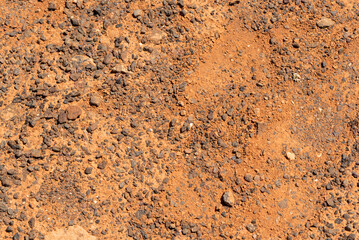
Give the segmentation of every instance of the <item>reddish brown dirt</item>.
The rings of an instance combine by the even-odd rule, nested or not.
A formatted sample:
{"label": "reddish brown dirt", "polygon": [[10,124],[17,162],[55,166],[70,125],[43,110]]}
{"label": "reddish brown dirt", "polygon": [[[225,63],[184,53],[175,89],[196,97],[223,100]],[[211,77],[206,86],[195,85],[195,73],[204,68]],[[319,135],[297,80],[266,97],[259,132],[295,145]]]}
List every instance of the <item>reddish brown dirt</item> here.
{"label": "reddish brown dirt", "polygon": [[359,7],[356,1],[279,0],[261,1],[137,1],[87,0],[31,1],[1,1],[0,64],[0,239],[44,239],[48,240],[119,239],[355,239],[359,236],[358,207],[358,139],[359,133],[358,106],[358,25]]}

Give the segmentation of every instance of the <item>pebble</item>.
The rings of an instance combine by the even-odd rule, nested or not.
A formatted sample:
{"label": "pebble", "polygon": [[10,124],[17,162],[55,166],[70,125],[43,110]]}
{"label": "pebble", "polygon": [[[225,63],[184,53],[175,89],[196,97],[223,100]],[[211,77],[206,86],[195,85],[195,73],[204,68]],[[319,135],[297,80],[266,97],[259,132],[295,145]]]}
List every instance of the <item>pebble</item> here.
{"label": "pebble", "polygon": [[81,75],[80,73],[73,73],[70,75],[70,79],[73,81],[78,81],[80,79]]}
{"label": "pebble", "polygon": [[111,64],[113,57],[112,53],[108,54],[107,54],[104,59],[103,62],[106,66],[107,65]]}
{"label": "pebble", "polygon": [[333,199],[334,198],[330,198],[326,200],[327,205],[334,208],[335,207],[335,203]]}
{"label": "pebble", "polygon": [[80,26],[80,23],[78,19],[76,18],[71,18],[71,22],[73,26]]}
{"label": "pebble", "polygon": [[21,234],[17,233],[13,236],[13,240],[19,240],[20,239],[20,235]]}
{"label": "pebble", "polygon": [[67,122],[67,115],[65,111],[61,111],[58,116],[58,123],[62,124]]}
{"label": "pebble", "polygon": [[299,38],[294,38],[293,41],[292,46],[295,48],[299,48],[300,47],[299,42],[300,41]]}
{"label": "pebble", "polygon": [[356,238],[356,234],[352,233],[348,235],[347,240],[355,240]]}
{"label": "pebble", "polygon": [[154,31],[150,32],[148,37],[149,41],[150,41],[156,44],[160,44],[162,39],[167,35],[163,32],[159,30],[152,30]]}
{"label": "pebble", "polygon": [[42,156],[42,155],[41,151],[37,149],[33,149],[31,152],[31,157],[36,158],[41,158]]}
{"label": "pebble", "polygon": [[279,201],[277,205],[282,209],[284,209],[288,207],[288,199],[284,199],[281,201]]}
{"label": "pebble", "polygon": [[30,227],[30,228],[34,228],[35,226],[35,218],[31,218],[28,222],[28,223]]}
{"label": "pebble", "polygon": [[125,66],[121,64],[118,64],[114,66],[111,71],[113,73],[128,73],[128,71]]}
{"label": "pebble", "polygon": [[251,233],[255,232],[257,228],[254,224],[251,223],[247,225],[246,228],[250,233]]}
{"label": "pebble", "polygon": [[6,178],[2,178],[1,180],[2,186],[6,187],[10,187],[11,185],[11,181],[10,180]]}
{"label": "pebble", "polygon": [[76,106],[69,106],[66,111],[67,113],[67,119],[70,120],[74,120],[76,119],[81,115],[82,111],[80,107]]}
{"label": "pebble", "polygon": [[248,182],[252,182],[253,181],[253,177],[249,174],[246,174],[244,177],[245,181]]}
{"label": "pebble", "polygon": [[289,160],[295,160],[295,156],[296,157],[294,153],[290,152],[286,152],[286,158]]}
{"label": "pebble", "polygon": [[225,192],[222,196],[222,203],[227,206],[232,207],[233,207],[235,203],[235,199],[233,193],[230,191]]}
{"label": "pebble", "polygon": [[96,122],[92,124],[87,128],[87,130],[89,133],[93,133],[98,127],[99,122]]}
{"label": "pebble", "polygon": [[102,98],[98,95],[97,94],[93,94],[90,98],[90,105],[98,107],[101,103],[102,102]]}
{"label": "pebble", "polygon": [[142,10],[138,9],[136,9],[135,11],[134,9],[133,16],[136,18],[140,18],[138,17],[142,16]]}
{"label": "pebble", "polygon": [[89,175],[90,174],[92,173],[93,168],[91,167],[87,167],[85,170],[85,174]]}
{"label": "pebble", "polygon": [[296,82],[300,82],[301,80],[301,76],[297,73],[293,73],[293,80]]}
{"label": "pebble", "polygon": [[48,8],[49,11],[55,11],[56,9],[56,4],[54,2],[50,2]]}
{"label": "pebble", "polygon": [[96,68],[96,64],[95,64],[93,59],[85,55],[76,55],[71,59],[74,65],[78,65],[84,67],[88,67],[91,68],[89,69]]}
{"label": "pebble", "polygon": [[107,164],[107,162],[105,161],[101,161],[103,162],[99,163],[97,167],[102,170],[105,169],[105,168]]}
{"label": "pebble", "polygon": [[332,26],[336,23],[334,21],[328,18],[324,17],[322,18],[318,21],[316,23],[319,28],[327,28]]}

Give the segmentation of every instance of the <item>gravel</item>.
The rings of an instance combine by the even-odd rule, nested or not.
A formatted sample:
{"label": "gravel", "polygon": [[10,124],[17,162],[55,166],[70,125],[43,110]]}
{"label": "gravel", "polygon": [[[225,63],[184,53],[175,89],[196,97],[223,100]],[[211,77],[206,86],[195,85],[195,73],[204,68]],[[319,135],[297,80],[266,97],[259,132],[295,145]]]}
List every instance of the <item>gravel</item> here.
{"label": "gravel", "polygon": [[[85,235],[87,239],[197,239],[262,239],[270,238],[305,239],[355,239],[358,227],[357,205],[359,137],[359,123],[356,94],[358,64],[355,57],[355,47],[358,33],[356,19],[359,12],[357,6],[349,1],[330,4],[318,1],[207,1],[152,1],[149,5],[134,1],[3,1],[1,25],[3,31],[0,52],[0,239],[63,239]],[[280,227],[273,228],[273,221]]]}

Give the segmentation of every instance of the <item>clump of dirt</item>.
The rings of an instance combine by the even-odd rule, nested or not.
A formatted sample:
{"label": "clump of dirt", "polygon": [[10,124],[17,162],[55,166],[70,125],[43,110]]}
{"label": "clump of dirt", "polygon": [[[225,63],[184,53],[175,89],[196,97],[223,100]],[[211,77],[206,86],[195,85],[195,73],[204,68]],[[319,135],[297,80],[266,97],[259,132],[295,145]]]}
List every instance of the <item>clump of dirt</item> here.
{"label": "clump of dirt", "polygon": [[359,6],[354,0],[338,1],[277,0],[273,1],[196,1],[168,0],[162,1],[110,0],[96,1],[92,0],[14,1],[1,4],[0,76],[0,239],[356,239],[358,234],[358,118],[357,96],[358,92],[358,27]]}

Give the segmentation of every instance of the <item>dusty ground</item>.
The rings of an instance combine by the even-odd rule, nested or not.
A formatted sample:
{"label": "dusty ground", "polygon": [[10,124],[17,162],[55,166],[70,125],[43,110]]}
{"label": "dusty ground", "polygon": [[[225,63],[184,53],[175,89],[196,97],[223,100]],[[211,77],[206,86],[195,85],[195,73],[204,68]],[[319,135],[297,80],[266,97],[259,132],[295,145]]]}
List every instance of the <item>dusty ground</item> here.
{"label": "dusty ground", "polygon": [[355,239],[359,237],[358,187],[359,117],[358,112],[359,30],[358,26],[359,6],[355,0],[320,1],[300,0],[237,1],[125,0],[9,1],[1,0],[0,41],[0,239],[45,239],[50,240],[115,239]]}

